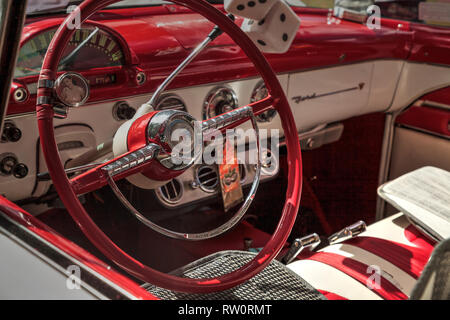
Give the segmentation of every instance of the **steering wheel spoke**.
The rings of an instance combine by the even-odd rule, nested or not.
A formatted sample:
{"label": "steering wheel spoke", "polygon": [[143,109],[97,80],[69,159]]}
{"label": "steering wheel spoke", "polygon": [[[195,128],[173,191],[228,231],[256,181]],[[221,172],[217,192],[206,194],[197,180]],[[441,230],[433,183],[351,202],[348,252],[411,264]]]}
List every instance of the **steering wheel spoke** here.
{"label": "steering wheel spoke", "polygon": [[140,172],[148,168],[161,149],[161,147],[155,144],[148,144],[148,145],[115,158],[70,180],[73,189],[76,194],[83,194],[94,191],[104,186],[108,183],[108,176],[115,180],[119,180]]}
{"label": "steering wheel spoke", "polygon": [[202,126],[202,130],[205,135],[215,130],[223,131],[234,128],[247,121],[252,117],[262,113],[266,111],[272,107],[274,103],[273,97],[269,95],[269,96],[265,98],[250,104],[246,106],[235,109],[217,116],[204,121],[203,120]]}
{"label": "steering wheel spoke", "polygon": [[272,95],[268,95],[268,96],[260,100],[254,102],[248,105],[248,106],[252,108],[254,115],[256,116],[268,110],[272,107],[277,103],[278,103],[278,99],[274,98]]}

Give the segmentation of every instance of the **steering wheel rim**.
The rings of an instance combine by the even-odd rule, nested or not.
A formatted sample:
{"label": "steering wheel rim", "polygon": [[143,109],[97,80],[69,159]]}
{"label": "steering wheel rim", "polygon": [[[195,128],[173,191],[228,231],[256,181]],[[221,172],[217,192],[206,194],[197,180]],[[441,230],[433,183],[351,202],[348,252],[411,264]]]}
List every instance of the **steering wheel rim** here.
{"label": "steering wheel rim", "polygon": [[[51,177],[56,190],[71,216],[86,236],[104,255],[130,274],[144,281],[169,290],[192,293],[205,293],[221,291],[234,287],[248,280],[260,272],[273,260],[283,247],[294,224],[299,207],[302,185],[302,165],[299,141],[295,122],[288,102],[276,75],[267,61],[262,54],[242,30],[220,11],[205,1],[191,0],[171,0],[176,4],[189,8],[219,26],[223,32],[227,33],[233,40],[246,54],[262,77],[270,94],[274,97],[273,105],[280,115],[288,153],[288,184],[285,202],[280,220],[274,233],[262,250],[248,263],[235,271],[213,279],[196,279],[182,278],[160,272],[143,264],[129,255],[120,248],[98,227],[85,210],[74,191],[62,165],[55,140],[53,121],[54,111],[51,103],[40,98],[51,97],[51,89],[39,87],[38,92],[38,103],[36,107],[38,126],[43,154]],[[58,29],[50,44],[43,62],[40,74],[39,81],[52,81],[56,79],[57,66],[62,56],[63,51],[74,31],[66,27],[79,11],[82,23],[99,10],[120,0],[86,0],[64,22]]]}

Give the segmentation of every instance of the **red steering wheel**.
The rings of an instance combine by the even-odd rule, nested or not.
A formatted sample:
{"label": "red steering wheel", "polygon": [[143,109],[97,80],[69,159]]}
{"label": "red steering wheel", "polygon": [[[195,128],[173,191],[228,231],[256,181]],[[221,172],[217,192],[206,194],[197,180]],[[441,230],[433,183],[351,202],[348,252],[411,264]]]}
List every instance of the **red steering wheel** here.
{"label": "red steering wheel", "polygon": [[[169,290],[194,293],[206,293],[225,290],[238,285],[253,277],[265,268],[278,254],[287,240],[296,218],[300,201],[302,181],[302,169],[300,148],[296,125],[288,101],[274,72],[262,54],[242,30],[221,12],[203,0],[171,0],[176,3],[197,12],[215,24],[232,38],[242,49],[253,63],[265,82],[270,96],[241,109],[252,110],[254,115],[262,113],[272,106],[277,110],[282,121],[288,153],[288,185],[286,199],[280,220],[274,233],[263,249],[246,265],[228,274],[212,279],[194,279],[182,278],[160,272],[141,263],[123,251],[95,224],[78,199],[76,190],[84,187],[75,185],[67,176],[62,165],[55,140],[53,118],[55,113],[52,102],[53,88],[45,84],[54,83],[57,75],[58,65],[65,47],[75,30],[68,27],[70,21],[74,21],[77,10],[72,13],[59,28],[50,44],[40,73],[37,106],[36,108],[41,145],[47,166],[56,190],[71,216],[91,242],[107,257],[132,275],[144,281]],[[85,21],[97,11],[120,0],[86,0],[80,5],[81,21]],[[148,169],[145,165],[136,167],[133,173]],[[94,178],[105,179],[100,171],[94,171],[99,174]]]}

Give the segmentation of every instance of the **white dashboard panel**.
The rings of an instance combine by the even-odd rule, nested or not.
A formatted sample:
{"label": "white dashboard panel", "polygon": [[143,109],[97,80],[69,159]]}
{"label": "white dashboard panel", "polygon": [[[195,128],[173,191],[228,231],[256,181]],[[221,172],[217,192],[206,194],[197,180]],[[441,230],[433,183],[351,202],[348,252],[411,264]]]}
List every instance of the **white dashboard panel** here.
{"label": "white dashboard panel", "polygon": [[[22,139],[16,143],[0,143],[0,155],[8,152],[16,155],[20,163],[26,164],[29,169],[28,175],[22,179],[18,179],[12,176],[0,176],[0,192],[10,200],[15,201],[30,197],[37,197],[42,195],[47,191],[50,184],[46,182],[40,182],[35,189],[37,171],[42,173],[47,170],[40,155],[39,171],[36,170],[38,138],[37,120],[34,113],[30,113],[16,116],[8,117],[6,121],[13,122],[22,132]],[[151,98],[151,94],[122,99],[117,99],[97,104],[89,104],[82,107],[70,109],[67,119],[60,120],[54,119],[55,127],[69,125],[75,135],[80,134],[80,125],[91,129],[95,143],[89,143],[90,148],[112,138],[123,121],[116,121],[113,116],[113,107],[119,101],[125,101],[132,107],[136,109]],[[193,115],[196,119],[201,120],[204,100],[210,90],[219,84],[210,85],[200,86],[168,91],[168,93],[175,93],[183,99],[187,107],[187,111]],[[256,78],[232,82],[225,84],[236,92],[239,104],[242,106],[250,103],[250,97],[253,90],[260,79]],[[270,123],[260,123],[260,129],[281,128],[280,118],[276,116]],[[73,140],[73,136],[67,130],[63,130],[60,135],[56,137],[58,143]],[[61,154],[63,162],[85,152],[86,148],[80,148],[67,155]],[[287,88],[288,75],[281,75],[279,79],[284,89]],[[250,123],[242,126],[250,128]]]}
{"label": "white dashboard panel", "polygon": [[394,100],[388,111],[396,111],[401,110],[425,94],[438,89],[450,86],[450,67],[406,62],[400,77]]}
{"label": "white dashboard panel", "polygon": [[[450,73],[448,68],[435,66],[409,63],[399,60],[379,60],[335,67],[284,74],[277,76],[287,96],[299,131],[305,131],[315,126],[343,120],[352,117],[373,112],[380,112],[388,110],[397,110],[408,105],[414,98],[432,90],[450,84]],[[11,176],[0,176],[0,193],[14,201],[43,194],[50,184],[43,184],[35,189],[36,173],[36,157],[38,134],[36,118],[34,113],[30,113],[6,118],[22,130],[22,139],[16,143],[0,143],[0,154],[11,153],[16,155],[19,162],[28,165],[29,173],[24,179],[18,179]],[[113,107],[119,101],[124,101],[136,109],[151,98],[151,94],[117,99],[70,109],[68,118],[63,120],[55,120],[55,126],[71,124],[76,129],[73,133],[82,133],[90,146],[95,143],[99,144],[112,138],[119,127],[123,122],[115,120],[113,116]],[[228,86],[235,91],[240,106],[249,104],[252,92],[260,80],[259,77],[225,83],[216,83],[167,91],[176,94],[185,102],[188,112],[200,121],[203,117],[203,107],[205,98],[212,89],[220,85]],[[278,129],[283,137],[280,118],[276,116],[271,122],[258,123],[261,129]],[[64,161],[83,153],[86,149],[81,148],[67,152]],[[65,132],[57,141],[62,143],[70,133]],[[47,171],[41,158],[39,172]],[[80,132],[80,125],[90,128]],[[250,129],[250,122],[242,126]],[[90,129],[92,137],[88,138]]]}
{"label": "white dashboard panel", "polygon": [[368,102],[371,84],[371,79],[374,63],[371,62],[325,69],[314,70],[290,75],[288,91],[287,95],[298,127],[303,129],[310,128],[319,124],[328,123],[344,119],[364,113]]}

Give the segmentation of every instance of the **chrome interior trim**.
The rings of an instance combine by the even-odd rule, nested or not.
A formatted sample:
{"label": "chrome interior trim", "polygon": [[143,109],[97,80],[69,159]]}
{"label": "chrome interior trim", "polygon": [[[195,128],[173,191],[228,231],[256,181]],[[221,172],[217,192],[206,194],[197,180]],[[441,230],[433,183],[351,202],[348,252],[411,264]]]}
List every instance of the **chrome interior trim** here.
{"label": "chrome interior trim", "polygon": [[131,153],[126,156],[119,159],[109,164],[102,168],[103,171],[107,172],[108,175],[112,177],[125,171],[135,167],[149,161],[153,160],[161,148],[161,147],[155,144],[150,144]]}
{"label": "chrome interior trim", "polygon": [[[89,98],[90,94],[90,87],[88,82],[85,77],[80,74],[76,72],[66,72],[57,78],[54,84],[54,88],[53,88],[55,96],[57,97],[60,102],[69,107],[79,107],[85,104]],[[85,90],[83,98],[77,102],[72,102],[64,101],[64,98],[59,95],[60,88],[63,84],[64,80],[69,78],[72,81],[72,78],[76,78],[83,85],[83,89]]]}
{"label": "chrome interior trim", "polygon": [[[168,93],[161,96],[156,105],[155,108],[156,111],[169,110],[169,109],[182,111],[187,112],[187,109],[186,104],[180,96],[174,93]],[[177,100],[180,101],[178,105],[171,106],[170,108],[165,108],[161,109],[161,105],[171,99]]]}
{"label": "chrome interior trim", "polygon": [[[217,110],[213,110],[215,114],[211,114],[211,107],[217,107],[212,104],[216,98],[225,93],[226,95],[230,95],[233,103],[233,109],[238,108],[238,99],[236,94],[234,90],[225,85],[221,85],[223,86],[218,86],[213,88],[207,95],[205,99],[203,104],[203,108],[202,112],[203,120],[207,120],[216,116],[217,116],[216,111]],[[221,110],[221,114],[227,112],[232,110]]]}
{"label": "chrome interior trim", "polygon": [[448,140],[450,140],[450,136],[449,136],[431,131],[425,129],[410,125],[402,124],[397,124],[394,126],[411,130],[422,133],[434,136],[440,138]]}
{"label": "chrome interior trim", "polygon": [[286,265],[290,263],[305,249],[310,249],[311,251],[315,248],[321,243],[321,239],[317,233],[313,233],[304,237],[295,239],[290,248],[287,254],[283,257],[283,261]]}
{"label": "chrome interior trim", "polygon": [[[220,226],[212,230],[200,233],[182,233],[167,229],[156,224],[148,219],[137,210],[128,200],[123,194],[115,182],[111,175],[111,170],[105,170],[107,181],[113,192],[122,203],[138,220],[148,227],[170,238],[195,241],[213,238],[229,230],[239,222],[246,213],[254,198],[260,181],[261,170],[260,151],[261,153],[260,139],[257,121],[254,115],[251,111],[251,107],[244,107],[242,113],[248,113],[250,109],[250,118],[256,134],[257,148],[257,164],[256,164],[254,180],[249,193],[244,202],[236,214],[229,220]],[[229,123],[220,121],[220,124]],[[223,120],[227,119],[225,116]]]}
{"label": "chrome interior trim", "polygon": [[[181,200],[183,197],[184,193],[184,189],[183,182],[176,178],[170,181],[166,184],[156,189],[155,192],[156,195],[159,200],[164,203],[164,205],[171,207],[175,207]],[[175,183],[178,183],[180,187],[180,191],[179,192],[175,197],[176,198],[169,198],[170,194],[169,190],[168,189],[168,185],[171,185],[175,192]],[[166,195],[168,195],[169,196],[165,196],[163,190],[165,191]]]}
{"label": "chrome interior trim", "polygon": [[[391,158],[392,153],[392,149],[394,134],[395,121],[399,112],[394,113],[387,113],[386,115],[384,133],[382,147],[380,163],[379,175],[378,180],[378,185],[380,186],[386,182],[388,178]],[[377,197],[375,221],[383,220],[385,209],[386,203],[381,197]]]}

